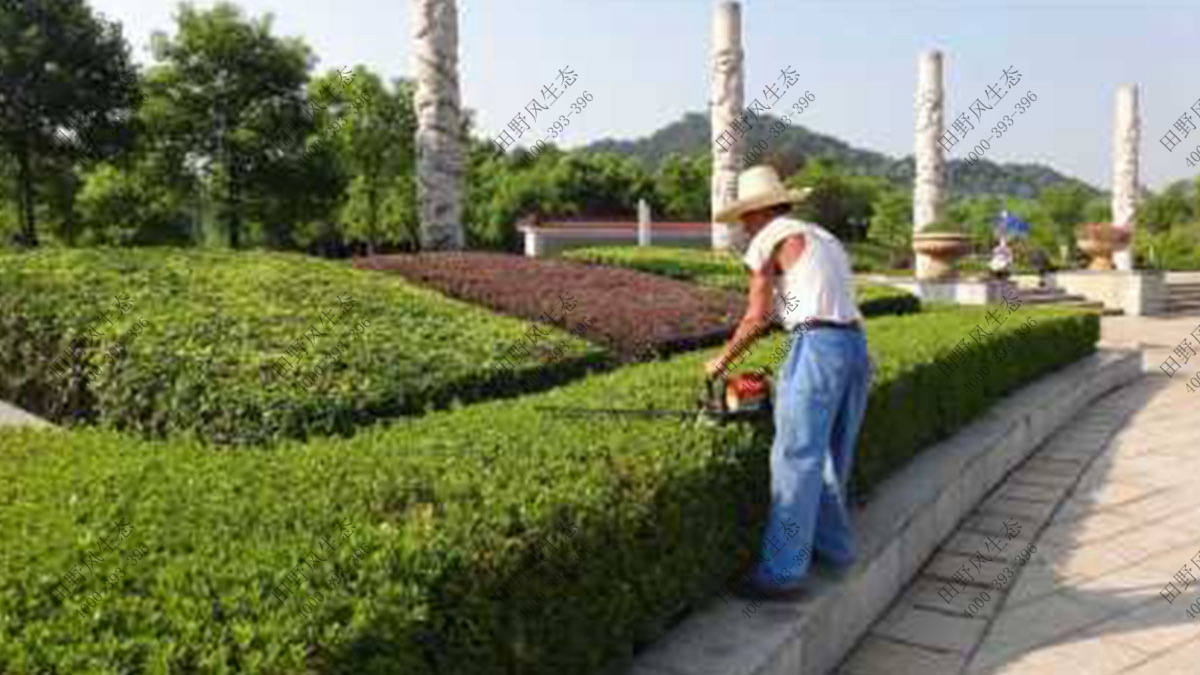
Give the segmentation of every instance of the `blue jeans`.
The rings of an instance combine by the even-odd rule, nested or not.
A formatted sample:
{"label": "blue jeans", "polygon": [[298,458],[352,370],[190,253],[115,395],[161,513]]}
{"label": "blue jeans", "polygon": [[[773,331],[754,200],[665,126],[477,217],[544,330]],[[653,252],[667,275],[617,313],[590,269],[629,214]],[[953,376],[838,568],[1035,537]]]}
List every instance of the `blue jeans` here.
{"label": "blue jeans", "polygon": [[858,434],[865,412],[871,370],[863,332],[817,327],[794,341],[776,384],[774,407],[775,434],[770,459],[772,501],[760,549],[759,564],[752,579],[760,587],[793,588],[806,575],[813,557],[798,553],[811,543],[818,556],[836,566],[851,565],[856,555],[846,493]]}

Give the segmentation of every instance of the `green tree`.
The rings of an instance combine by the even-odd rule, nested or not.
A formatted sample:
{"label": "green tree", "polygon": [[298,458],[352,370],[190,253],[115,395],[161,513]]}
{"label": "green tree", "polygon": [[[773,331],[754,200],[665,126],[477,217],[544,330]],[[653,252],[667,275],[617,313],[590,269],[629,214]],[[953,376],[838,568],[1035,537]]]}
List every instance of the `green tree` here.
{"label": "green tree", "polygon": [[652,181],[640,164],[629,158],[610,153],[579,153],[568,153],[552,166],[547,175],[557,196],[556,215],[595,218],[627,218],[636,213],[637,199],[651,197],[653,193]]}
{"label": "green tree", "polygon": [[153,122],[161,131],[159,149],[179,165],[192,164],[206,167],[204,180],[216,206],[216,219],[222,223],[222,236],[233,249],[239,247],[249,220],[269,223],[262,232],[273,244],[287,245],[290,233],[270,229],[276,223],[289,223],[306,211],[311,213],[333,208],[333,199],[342,187],[335,172],[317,162],[302,162],[306,136],[320,121],[320,102],[304,96],[311,51],[297,39],[280,39],[271,35],[271,17],[246,21],[237,7],[223,2],[207,12],[185,5],[180,6],[175,37],[155,34],[153,44],[156,57],[162,62],[148,86],[152,97],[146,107],[155,113]]}
{"label": "green tree", "polygon": [[1043,189],[1037,200],[1046,214],[1054,231],[1056,246],[1067,246],[1069,251],[1074,248],[1074,233],[1077,226],[1084,222],[1088,203],[1091,197],[1091,191],[1079,183],[1069,182],[1056,184]]}
{"label": "green tree", "polygon": [[355,96],[364,98],[364,104],[355,112],[346,112],[350,121],[338,137],[344,148],[340,154],[351,182],[347,200],[340,211],[350,237],[365,242],[368,254],[373,254],[380,241],[415,246],[418,242],[415,184],[415,151],[413,141],[417,129],[413,103],[413,83],[406,81],[397,81],[392,92],[387,91],[380,78],[359,66],[355,71]]}
{"label": "green tree", "polygon": [[466,196],[467,247],[482,247],[509,251],[516,250],[518,244],[516,225],[518,219],[532,214],[555,215],[560,208],[560,201],[550,174],[551,170],[564,156],[554,148],[549,146],[532,162],[527,163],[520,159],[520,153],[507,155],[496,149],[492,142],[473,138],[469,145]]}
{"label": "green tree", "polygon": [[43,181],[42,200],[45,205],[46,218],[44,220],[51,225],[57,238],[69,245],[73,245],[80,230],[80,225],[76,199],[83,182],[78,173],[68,164],[62,164],[57,171],[48,171]]}
{"label": "green tree", "polygon": [[1107,194],[1102,195],[1091,198],[1084,207],[1083,216],[1083,223],[1104,223],[1111,222],[1112,218],[1111,213],[1111,196]]}
{"label": "green tree", "polygon": [[1171,184],[1159,194],[1149,193],[1143,196],[1136,213],[1137,225],[1152,233],[1170,230],[1175,226],[1192,221],[1193,217],[1192,206],[1189,193],[1190,183],[1184,179]]}
{"label": "green tree", "polygon": [[971,238],[973,249],[978,254],[985,254],[995,244],[994,228],[1005,206],[1003,197],[996,195],[976,195],[952,200],[946,207],[946,218]]}
{"label": "green tree", "polygon": [[[62,171],[62,165],[46,164],[40,160],[74,156],[86,138],[107,155],[129,143],[122,114],[135,107],[136,86],[123,37],[117,24],[96,17],[82,0],[56,0],[52,2],[5,3],[0,13],[0,110],[0,146],[16,160],[16,191],[23,228],[20,240],[25,246],[37,246],[35,215],[35,185],[40,169],[52,168]],[[117,131],[103,138],[100,130]],[[61,211],[61,200],[51,197]]]}
{"label": "green tree", "polygon": [[912,245],[912,218],[913,206],[911,192],[906,190],[890,189],[882,191],[873,204],[867,238],[886,247],[888,251],[888,265],[893,268],[899,259],[909,255]]}
{"label": "green tree", "polygon": [[710,216],[711,157],[696,155],[686,157],[672,152],[663,162],[654,176],[654,191],[656,210],[661,213],[654,216],[660,220],[675,220],[689,222],[708,221]]}
{"label": "green tree", "polygon": [[1200,223],[1200,176],[1196,176],[1193,180],[1190,191],[1192,211],[1190,223]]}
{"label": "green tree", "polygon": [[183,197],[179,192],[168,189],[162,181],[156,180],[151,161],[144,157],[138,165],[129,170],[105,163],[88,173],[78,198],[81,226],[80,238],[82,243],[90,245],[148,245],[159,244],[182,245],[192,243],[191,221]]}
{"label": "green tree", "polygon": [[872,205],[879,191],[886,186],[886,182],[879,178],[849,175],[830,159],[816,159],[806,163],[802,170],[791,176],[786,182],[789,187],[799,188],[803,187],[812,188],[812,193],[797,207],[796,212],[799,217],[817,223],[844,241],[857,241],[865,236],[872,211]]}

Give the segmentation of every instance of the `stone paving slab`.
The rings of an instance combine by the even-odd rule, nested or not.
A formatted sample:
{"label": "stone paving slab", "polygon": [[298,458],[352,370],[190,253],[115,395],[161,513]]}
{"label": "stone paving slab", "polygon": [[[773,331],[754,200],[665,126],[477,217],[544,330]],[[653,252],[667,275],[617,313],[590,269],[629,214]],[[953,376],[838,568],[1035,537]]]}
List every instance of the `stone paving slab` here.
{"label": "stone paving slab", "polygon": [[[964,675],[993,675],[998,672],[1007,675],[1056,675],[1061,674],[1114,675],[1145,659],[1146,654],[1139,650],[1101,639],[1071,642],[1023,654],[1003,654],[997,657],[985,658],[968,666]],[[978,654],[989,657],[994,653],[990,647]]]}
{"label": "stone paving slab", "polygon": [[980,639],[987,624],[983,619],[969,619],[928,610],[906,604],[896,603],[895,607],[886,615],[870,633],[874,635],[941,651],[956,652],[965,657],[973,645]]}
{"label": "stone paving slab", "polygon": [[879,675],[884,672],[893,675],[928,675],[932,673],[946,673],[955,672],[961,668],[964,658],[960,655],[921,648],[876,637],[869,636],[862,643],[859,648],[846,663],[842,672],[848,675]]}
{"label": "stone paving slab", "polygon": [[1024,523],[1029,523],[1039,525],[1047,520],[1055,507],[1056,502],[1037,502],[1007,498],[1001,495],[996,495],[987,499],[980,505],[979,512],[985,515],[994,514],[1000,519],[1006,520],[1011,519]]}
{"label": "stone paving slab", "polygon": [[1200,639],[1193,637],[1186,641],[1179,643],[1153,654],[1142,662],[1134,665],[1125,671],[1125,675],[1195,675],[1197,671],[1197,665],[1200,661]]}
{"label": "stone paving slab", "polygon": [[1065,487],[1051,487],[1029,484],[1024,484],[1013,482],[1007,482],[995,494],[1013,499],[1021,499],[1031,501],[1056,502],[1065,494]]}
{"label": "stone paving slab", "polygon": [[1009,480],[1018,484],[1040,486],[1064,490],[1074,484],[1075,478],[1067,474],[1045,473],[1028,466],[1022,466],[1009,476]]}

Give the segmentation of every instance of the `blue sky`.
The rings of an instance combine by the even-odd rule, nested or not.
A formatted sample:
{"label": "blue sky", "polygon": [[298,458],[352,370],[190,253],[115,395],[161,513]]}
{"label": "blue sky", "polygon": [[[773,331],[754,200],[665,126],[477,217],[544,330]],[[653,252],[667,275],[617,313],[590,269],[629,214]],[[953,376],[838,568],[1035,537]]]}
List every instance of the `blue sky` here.
{"label": "blue sky", "polygon": [[[1138,83],[1142,118],[1142,180],[1152,188],[1195,175],[1185,156],[1200,143],[1200,131],[1192,130],[1171,153],[1158,140],[1187,112],[1200,99],[1200,3],[1193,0],[1136,2],[1052,0],[929,2],[746,0],[742,3],[749,101],[790,65],[817,100],[798,121],[815,132],[833,135],[853,145],[898,156],[911,153],[916,59],[921,50],[936,48],[945,52],[948,119],[962,112],[1011,66],[1021,72],[1021,83],[979,121],[985,138],[1003,113],[1016,121],[985,156],[994,161],[1043,163],[1106,188],[1109,181],[1113,92],[1118,83]],[[494,135],[567,65],[578,75],[571,97],[586,90],[594,97],[584,112],[573,115],[562,144],[572,148],[604,137],[637,138],[678,119],[685,111],[704,111],[707,105],[709,34],[714,0],[459,0],[462,94],[484,132]],[[274,33],[303,37],[320,58],[319,69],[361,63],[389,77],[410,75],[411,0],[338,0],[246,0],[240,4],[250,15],[275,14]],[[149,63],[148,41],[151,30],[173,31],[174,4],[158,0],[90,0],[102,13],[123,23],[138,62]],[[1039,100],[1018,118],[1010,103],[1031,89]],[[790,105],[798,91],[794,89],[781,102]],[[561,99],[553,112],[570,112]]]}

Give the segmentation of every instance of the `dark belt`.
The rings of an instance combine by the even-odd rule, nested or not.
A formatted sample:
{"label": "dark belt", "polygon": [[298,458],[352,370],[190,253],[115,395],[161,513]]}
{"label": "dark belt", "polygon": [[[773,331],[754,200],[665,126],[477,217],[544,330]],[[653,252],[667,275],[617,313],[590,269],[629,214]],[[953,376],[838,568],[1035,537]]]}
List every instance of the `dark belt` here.
{"label": "dark belt", "polygon": [[838,330],[842,330],[861,331],[862,329],[858,322],[844,323],[822,320],[812,320],[804,323],[810,327],[810,329],[822,328],[826,328]]}

